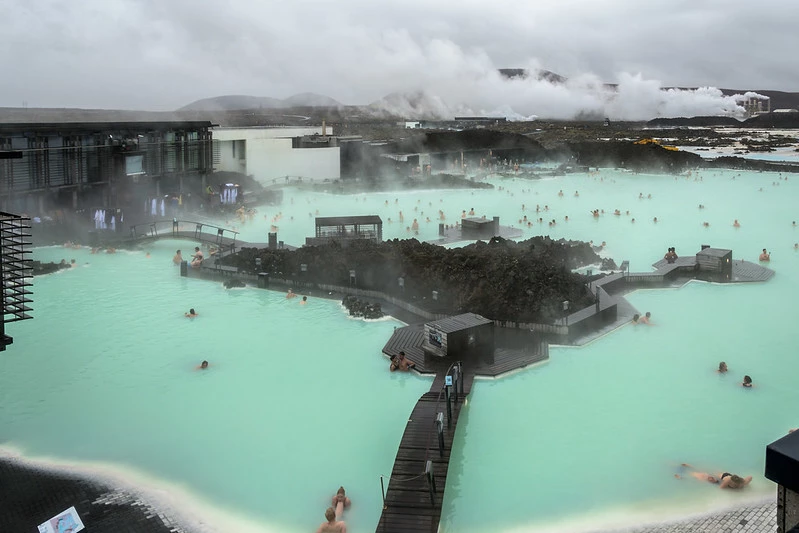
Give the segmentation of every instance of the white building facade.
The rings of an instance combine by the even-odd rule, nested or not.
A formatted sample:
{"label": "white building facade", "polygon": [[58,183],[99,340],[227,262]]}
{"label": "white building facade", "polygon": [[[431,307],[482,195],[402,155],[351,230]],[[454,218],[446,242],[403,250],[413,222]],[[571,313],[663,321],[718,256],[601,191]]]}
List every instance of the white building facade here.
{"label": "white building facade", "polygon": [[[317,181],[328,179],[332,180],[340,178],[340,147],[320,143],[320,147],[294,147],[302,144],[297,139],[323,135],[322,126],[315,127],[257,127],[235,128],[219,127],[213,128],[214,154],[214,171],[231,171],[251,175],[262,184],[267,185],[286,177],[307,179]],[[325,133],[328,137],[332,134],[331,127],[327,125]]]}

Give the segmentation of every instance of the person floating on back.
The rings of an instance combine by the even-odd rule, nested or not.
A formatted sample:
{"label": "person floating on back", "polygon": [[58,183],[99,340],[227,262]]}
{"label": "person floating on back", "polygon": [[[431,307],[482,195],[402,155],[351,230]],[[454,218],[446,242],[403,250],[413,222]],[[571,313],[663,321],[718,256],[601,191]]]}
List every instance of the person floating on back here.
{"label": "person floating on back", "polygon": [[325,512],[325,517],[327,521],[321,524],[317,530],[317,533],[347,533],[347,528],[345,522],[337,520],[335,511],[332,507],[328,507]]}

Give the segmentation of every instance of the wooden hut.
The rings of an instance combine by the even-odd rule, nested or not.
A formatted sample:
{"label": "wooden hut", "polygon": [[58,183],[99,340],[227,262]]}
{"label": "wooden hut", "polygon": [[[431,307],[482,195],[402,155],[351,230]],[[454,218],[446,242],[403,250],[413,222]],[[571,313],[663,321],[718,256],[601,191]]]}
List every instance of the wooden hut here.
{"label": "wooden hut", "polygon": [[494,345],[494,322],[474,313],[466,313],[427,323],[424,326],[424,334],[423,349],[426,354],[439,357],[447,357],[460,358],[472,355],[493,355]]}
{"label": "wooden hut", "polygon": [[719,281],[727,282],[731,280],[733,263],[732,258],[732,251],[728,249],[722,249],[703,246],[702,250],[696,254],[696,259],[699,271],[703,273],[709,274],[710,277]]}

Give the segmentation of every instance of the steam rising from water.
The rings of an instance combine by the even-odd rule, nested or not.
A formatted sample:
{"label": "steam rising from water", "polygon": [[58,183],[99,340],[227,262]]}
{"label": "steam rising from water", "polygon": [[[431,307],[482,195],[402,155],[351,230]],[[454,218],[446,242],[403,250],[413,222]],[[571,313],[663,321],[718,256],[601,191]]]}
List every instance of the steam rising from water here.
{"label": "steam rising from water", "polygon": [[619,73],[611,86],[593,74],[583,74],[563,80],[553,80],[545,75],[537,61],[533,60],[522,66],[529,74],[522,77],[508,78],[502,74],[487,55],[480,50],[467,53],[451,41],[433,40],[425,48],[408,39],[400,58],[397,46],[381,51],[387,91],[394,90],[389,96],[373,103],[371,107],[376,113],[413,119],[431,118],[450,119],[457,115],[505,116],[512,120],[529,120],[537,118],[569,119],[580,118],[609,118],[617,120],[647,120],[658,117],[720,115],[744,118],[744,109],[740,104],[746,97],[765,98],[755,93],[725,97],[719,89],[706,87],[691,90],[664,89],[660,81],[646,79],[640,74]]}

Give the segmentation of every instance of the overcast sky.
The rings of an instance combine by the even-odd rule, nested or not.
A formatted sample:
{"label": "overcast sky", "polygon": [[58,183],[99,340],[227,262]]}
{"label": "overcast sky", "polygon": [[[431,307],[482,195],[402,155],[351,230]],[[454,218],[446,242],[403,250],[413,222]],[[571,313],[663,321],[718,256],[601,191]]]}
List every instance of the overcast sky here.
{"label": "overcast sky", "polygon": [[367,104],[392,92],[434,88],[435,92],[455,91],[496,68],[537,66],[590,83],[633,79],[666,86],[710,86],[739,89],[769,89],[799,91],[796,53],[799,48],[799,0],[760,0],[754,3],[735,0],[401,0],[191,0],[0,0],[0,106],[113,108],[169,111],[201,98],[227,94],[284,97],[303,92],[322,93],[346,104]]}

